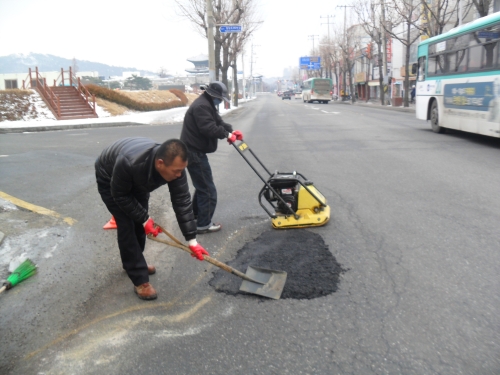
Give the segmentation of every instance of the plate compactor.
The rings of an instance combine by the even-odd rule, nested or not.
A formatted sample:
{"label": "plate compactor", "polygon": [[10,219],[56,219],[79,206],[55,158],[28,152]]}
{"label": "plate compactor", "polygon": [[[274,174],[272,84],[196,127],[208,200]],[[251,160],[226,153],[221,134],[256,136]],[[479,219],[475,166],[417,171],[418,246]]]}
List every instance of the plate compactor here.
{"label": "plate compactor", "polygon": [[[294,171],[286,173],[280,172],[271,173],[249,147],[246,142],[242,141],[237,144],[233,142],[233,146],[264,183],[263,187],[259,193],[258,199],[261,206],[271,218],[272,224],[275,229],[299,228],[325,225],[329,221],[330,215],[330,209],[325,198],[317,189],[311,181],[301,174]],[[269,178],[267,180],[261,175],[244,154],[244,153],[249,152],[268,174]],[[263,203],[263,198],[270,204],[274,211],[273,213]]]}

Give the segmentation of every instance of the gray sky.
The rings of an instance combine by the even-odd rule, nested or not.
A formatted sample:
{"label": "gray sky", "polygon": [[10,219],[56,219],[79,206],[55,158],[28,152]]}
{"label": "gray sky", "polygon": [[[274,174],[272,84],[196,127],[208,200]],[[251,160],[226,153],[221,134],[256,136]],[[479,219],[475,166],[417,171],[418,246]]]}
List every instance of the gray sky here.
{"label": "gray sky", "polygon": [[[87,0],[83,1],[65,0],[0,0],[0,56],[30,52],[50,54],[70,59],[85,60],[112,65],[157,71],[163,66],[171,73],[185,74],[185,69],[193,66],[185,59],[201,54],[207,54],[207,40],[197,33],[188,21],[181,17],[173,0],[144,0],[140,1],[124,0]],[[342,1],[320,0],[299,1],[295,0],[258,0],[260,17],[264,22],[253,38],[254,48],[254,72],[269,76],[281,76],[284,68],[298,65],[299,56],[307,56],[313,44],[308,35],[326,35],[328,31],[325,18],[319,16],[336,15],[335,19],[330,18],[330,22],[343,21],[343,10],[335,7],[347,3]],[[250,75],[250,46],[245,53],[245,74]]]}

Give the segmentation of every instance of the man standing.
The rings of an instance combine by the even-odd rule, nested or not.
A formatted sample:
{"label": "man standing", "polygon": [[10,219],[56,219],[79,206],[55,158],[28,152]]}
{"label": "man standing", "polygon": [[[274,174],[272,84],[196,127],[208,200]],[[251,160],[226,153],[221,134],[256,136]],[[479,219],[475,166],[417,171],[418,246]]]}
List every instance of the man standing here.
{"label": "man standing", "polygon": [[148,214],[148,204],[150,192],[165,184],[168,184],[173,209],[181,230],[193,253],[198,259],[203,260],[203,254],[208,254],[204,248],[196,242],[196,228],[185,169],[187,165],[187,149],[183,142],[177,139],[168,140],[161,145],[148,138],[126,138],[117,141],[104,149],[95,162],[96,177],[99,192],[105,205],[116,220],[118,243],[123,267],[134,284],[134,289],[139,298],[149,300],[157,298],[157,293],[149,281],[149,275],[156,273],[155,267],[147,264],[143,254],[147,235],[157,236],[160,231],[155,225],[154,221]]}
{"label": "man standing", "polygon": [[229,144],[243,139],[243,134],[239,131],[233,131],[231,125],[223,121],[216,108],[223,100],[229,102],[226,86],[222,82],[216,81],[206,87],[205,92],[192,103],[186,113],[180,138],[187,146],[189,153],[189,160],[188,169],[195,191],[193,198],[193,210],[197,220],[197,234],[217,232],[221,229],[221,225],[212,221],[217,202],[217,194],[207,154],[217,151],[218,140],[227,138]]}

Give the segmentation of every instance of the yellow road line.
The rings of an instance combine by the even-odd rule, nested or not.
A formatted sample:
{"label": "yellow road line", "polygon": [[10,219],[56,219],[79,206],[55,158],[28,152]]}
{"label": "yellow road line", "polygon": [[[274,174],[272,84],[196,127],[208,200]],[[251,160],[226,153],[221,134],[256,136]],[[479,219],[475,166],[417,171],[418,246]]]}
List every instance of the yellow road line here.
{"label": "yellow road line", "polygon": [[32,204],[14,197],[1,191],[0,192],[0,197],[10,202],[15,205],[29,210],[42,215],[45,215],[57,218],[62,218],[67,224],[72,225],[77,222],[75,219],[68,217],[64,217],[56,212],[43,207]]}

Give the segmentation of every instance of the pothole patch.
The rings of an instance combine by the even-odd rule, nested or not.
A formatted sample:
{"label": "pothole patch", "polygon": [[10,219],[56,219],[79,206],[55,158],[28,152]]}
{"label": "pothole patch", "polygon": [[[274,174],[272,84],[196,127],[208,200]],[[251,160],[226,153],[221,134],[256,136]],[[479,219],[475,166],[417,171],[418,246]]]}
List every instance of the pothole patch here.
{"label": "pothole patch", "polygon": [[[290,230],[274,230],[265,232],[255,240],[247,244],[237,252],[235,259],[226,264],[245,273],[248,266],[253,266],[275,270],[287,271],[288,277],[280,299],[311,299],[325,296],[335,292],[338,287],[340,275],[344,271],[329,250],[322,237],[318,234],[302,229],[294,229]],[[247,294],[239,291],[242,280],[238,277],[218,269],[209,283],[216,291],[230,295]]]}

